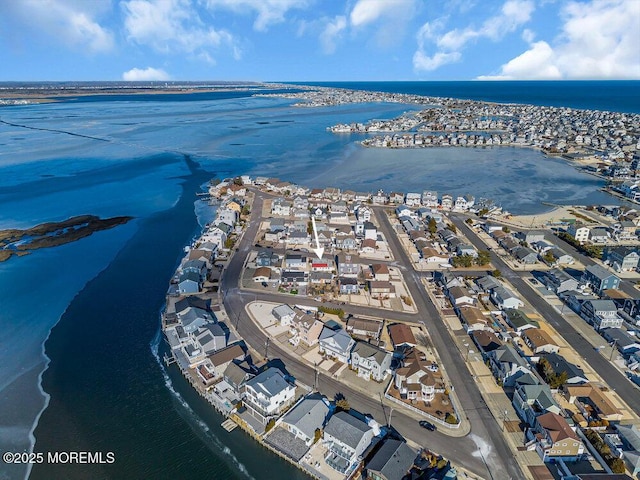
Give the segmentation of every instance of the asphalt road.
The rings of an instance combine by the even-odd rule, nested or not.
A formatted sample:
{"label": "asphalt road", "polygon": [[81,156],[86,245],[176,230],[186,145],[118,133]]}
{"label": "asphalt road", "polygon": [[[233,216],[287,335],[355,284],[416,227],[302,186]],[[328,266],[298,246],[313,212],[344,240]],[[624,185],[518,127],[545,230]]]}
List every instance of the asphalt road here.
{"label": "asphalt road", "polygon": [[[522,472],[507,446],[496,421],[482,401],[479,391],[465,367],[463,359],[457,349],[451,347],[452,343],[444,325],[420,284],[419,275],[411,269],[405,279],[420,313],[416,315],[393,313],[393,318],[424,322],[429,331],[460,402],[471,424],[471,434],[461,438],[452,437],[436,431],[430,432],[418,426],[417,420],[395,408],[392,415],[392,425],[402,435],[446,457],[477,475],[498,480],[523,478]],[[282,302],[282,296],[241,291],[238,284],[246,257],[250,251],[259,225],[259,217],[265,195],[256,193],[250,224],[237,246],[238,250],[224,270],[221,285],[224,306],[237,331],[252,348],[259,352],[266,352],[267,335],[251,320],[245,310],[245,305],[255,299]],[[384,406],[379,399],[348,386],[320,371],[316,387],[324,394],[331,398],[337,393],[343,394],[354,408],[364,413],[369,413],[381,423],[385,423],[390,409]],[[307,385],[314,385],[316,371],[300,358],[279,347],[276,342],[270,342],[268,349],[268,358],[281,358],[291,375]],[[410,264],[395,235],[390,232],[388,222],[380,227],[394,250],[394,255],[406,265]],[[374,315],[384,317],[389,316],[389,311],[342,305],[346,312]],[[476,441],[490,445],[491,450],[481,457]]]}
{"label": "asphalt road", "polygon": [[[597,351],[593,347],[566,319],[533,290],[531,286],[518,274],[512,271],[509,267],[495,252],[491,251],[491,260],[494,266],[501,271],[515,288],[572,346],[583,359],[606,381],[610,388],[614,389],[627,404],[636,412],[640,412],[640,400],[639,389],[625,377],[622,373]],[[458,216],[451,216],[452,220],[458,229],[463,232],[476,248],[486,249],[486,246],[473,230]],[[568,244],[562,242],[562,249]],[[530,277],[530,271],[526,274]]]}

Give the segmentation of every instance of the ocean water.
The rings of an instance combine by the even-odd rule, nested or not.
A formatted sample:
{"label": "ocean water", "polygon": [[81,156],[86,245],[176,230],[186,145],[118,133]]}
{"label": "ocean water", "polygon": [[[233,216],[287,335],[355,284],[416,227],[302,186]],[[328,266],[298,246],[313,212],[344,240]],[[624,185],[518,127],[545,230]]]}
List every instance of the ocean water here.
{"label": "ocean water", "polygon": [[[535,150],[506,148],[395,150],[364,149],[357,144],[363,135],[333,135],[324,129],[331,124],[395,116],[416,106],[392,104],[347,105],[317,109],[297,109],[284,99],[249,98],[235,91],[233,98],[135,98],[124,96],[0,109],[0,127],[0,228],[25,227],[87,213],[105,216],[132,215],[135,221],[80,241],[0,264],[0,450],[30,448],[34,439],[36,452],[71,450],[115,452],[116,464],[107,466],[59,466],[52,470],[34,467],[31,478],[171,478],[191,476],[237,478],[305,478],[300,472],[266,451],[239,431],[228,434],[219,427],[221,420],[172,369],[165,369],[157,360],[159,317],[167,284],[182,250],[212,214],[194,195],[209,178],[243,174],[275,176],[314,187],[335,186],[367,191],[436,189],[440,192],[492,198],[513,213],[533,213],[549,208],[539,202],[566,203],[617,203],[599,190],[601,180],[579,172],[561,160],[546,158]],[[27,470],[0,466],[0,478],[22,478]]]}
{"label": "ocean water", "polygon": [[640,113],[640,81],[636,80],[604,81],[598,80],[580,81],[435,81],[419,82],[415,81],[397,82],[312,82],[311,85],[330,86],[351,89],[455,98],[504,103],[516,103],[543,106],[568,107],[577,109],[598,110],[631,113]]}

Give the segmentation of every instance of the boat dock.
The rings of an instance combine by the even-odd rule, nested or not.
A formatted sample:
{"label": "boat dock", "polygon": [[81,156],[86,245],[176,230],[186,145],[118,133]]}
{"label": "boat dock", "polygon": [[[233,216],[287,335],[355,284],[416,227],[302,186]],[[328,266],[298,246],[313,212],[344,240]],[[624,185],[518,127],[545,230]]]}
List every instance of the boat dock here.
{"label": "boat dock", "polygon": [[227,418],[221,425],[227,432],[231,432],[233,430],[238,427],[237,423],[232,420],[233,419]]}

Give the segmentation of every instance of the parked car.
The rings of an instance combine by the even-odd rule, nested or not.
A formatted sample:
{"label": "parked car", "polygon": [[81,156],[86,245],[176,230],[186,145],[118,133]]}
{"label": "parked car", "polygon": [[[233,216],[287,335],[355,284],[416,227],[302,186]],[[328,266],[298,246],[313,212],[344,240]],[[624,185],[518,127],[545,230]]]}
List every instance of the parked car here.
{"label": "parked car", "polygon": [[423,421],[419,421],[419,425],[424,428],[430,431],[434,431],[436,430],[436,426],[428,421],[422,420]]}

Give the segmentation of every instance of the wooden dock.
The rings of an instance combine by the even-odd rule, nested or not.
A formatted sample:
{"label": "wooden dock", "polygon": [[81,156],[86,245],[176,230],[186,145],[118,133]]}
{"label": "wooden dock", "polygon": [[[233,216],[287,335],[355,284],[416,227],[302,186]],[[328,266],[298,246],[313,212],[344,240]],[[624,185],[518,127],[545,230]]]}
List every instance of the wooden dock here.
{"label": "wooden dock", "polygon": [[225,420],[221,425],[227,432],[231,432],[233,430],[238,426],[236,422],[229,418],[230,419]]}

